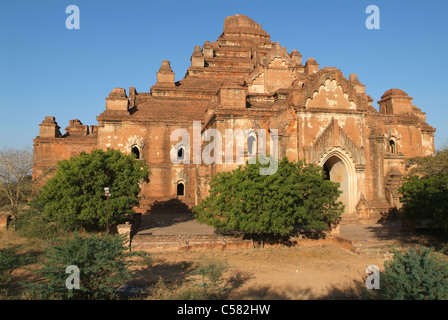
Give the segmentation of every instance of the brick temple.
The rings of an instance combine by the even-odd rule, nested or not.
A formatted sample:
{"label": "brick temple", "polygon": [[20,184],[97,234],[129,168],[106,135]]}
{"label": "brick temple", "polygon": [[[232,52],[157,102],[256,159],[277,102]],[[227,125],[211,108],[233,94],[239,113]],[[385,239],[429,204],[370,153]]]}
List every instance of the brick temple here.
{"label": "brick temple", "polygon": [[270,35],[257,23],[242,14],[225,18],[223,31],[216,41],[194,46],[190,65],[183,80],[177,82],[169,61],[163,61],[157,75],[157,81],[148,92],[138,92],[134,87],[113,89],[107,98],[105,110],[97,118],[98,124],[89,126],[76,119],[70,121],[63,135],[54,117],[46,117],[40,125],[40,132],[34,141],[34,158],[33,179],[63,159],[98,148],[114,148],[126,153],[133,153],[148,164],[152,173],[149,183],[142,185],[140,211],[149,213],[154,204],[180,202],[191,208],[207,196],[211,179],[218,171],[234,169],[238,164],[184,164],[174,164],[171,158],[174,152],[181,159],[186,156],[193,157],[178,142],[169,140],[174,129],[185,128],[193,137],[193,121],[200,122],[201,133],[212,127],[224,133],[226,129],[243,129],[247,133],[244,156],[246,160],[254,151],[252,145],[257,139],[258,130],[277,130],[279,158],[286,156],[291,160],[303,160],[323,167],[331,180],[339,182],[342,193],[341,200],[345,205],[342,223],[364,223],[377,221],[381,214],[399,206],[398,189],[406,169],[404,162],[406,158],[434,154],[434,128],[426,123],[426,114],[412,104],[412,99],[404,90],[394,89],[387,90],[378,102],[379,111],[372,106],[373,99],[365,93],[365,87],[354,73],[346,77],[335,67],[320,68],[315,59],[309,58],[304,63],[298,50],[289,52],[277,42],[271,41]]}

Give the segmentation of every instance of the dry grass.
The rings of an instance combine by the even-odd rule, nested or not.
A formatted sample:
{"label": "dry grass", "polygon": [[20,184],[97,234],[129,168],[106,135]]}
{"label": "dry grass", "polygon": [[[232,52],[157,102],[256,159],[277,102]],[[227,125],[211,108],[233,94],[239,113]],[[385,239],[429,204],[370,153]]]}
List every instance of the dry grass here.
{"label": "dry grass", "polygon": [[[364,288],[365,268],[372,264],[382,268],[385,259],[360,257],[346,250],[331,244],[316,243],[316,245],[286,247],[269,247],[257,249],[193,250],[185,252],[181,251],[152,253],[150,261],[134,267],[136,278],[130,283],[149,288],[145,297],[149,299],[172,299],[189,297],[199,299],[205,298],[218,292],[195,292],[202,280],[201,276],[191,274],[199,267],[215,261],[225,264],[226,268],[220,279],[220,286],[219,297],[232,299],[359,299]],[[0,248],[18,245],[23,247],[23,252],[42,252],[47,243],[40,241],[29,241],[10,229],[8,232],[0,231]],[[14,272],[14,285],[10,294],[21,294],[19,281],[40,281],[32,271],[38,268],[38,264],[22,267]]]}

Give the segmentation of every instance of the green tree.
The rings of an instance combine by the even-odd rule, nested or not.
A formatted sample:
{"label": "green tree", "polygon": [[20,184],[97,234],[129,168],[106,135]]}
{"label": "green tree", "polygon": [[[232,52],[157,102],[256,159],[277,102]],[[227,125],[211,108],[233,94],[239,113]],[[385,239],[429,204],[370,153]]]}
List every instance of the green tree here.
{"label": "green tree", "polygon": [[293,230],[295,224],[299,224],[306,228],[316,230],[323,230],[327,229],[338,220],[343,210],[343,205],[338,199],[340,192],[337,184],[325,179],[325,174],[321,168],[314,165],[308,165],[302,162],[291,162],[285,157],[279,163],[277,173],[270,175],[260,175],[260,167],[264,166],[257,160],[257,164],[249,164],[239,167],[231,172],[220,172],[213,177],[210,190],[210,195],[197,206],[192,209],[199,222],[208,224],[220,230],[227,231],[237,231],[254,236],[264,236],[270,234],[276,236],[282,236],[289,235]]}
{"label": "green tree", "polygon": [[405,177],[403,184],[399,191],[402,195],[400,200],[403,204],[401,211],[401,216],[408,219],[413,222],[419,224],[423,222],[429,224],[429,226],[442,228],[448,236],[448,149],[444,148],[436,151],[435,155],[431,156],[411,158],[406,160],[409,169],[409,175]]}
{"label": "green tree", "polygon": [[[121,235],[112,236],[108,235],[83,237],[76,234],[74,239],[67,239],[55,246],[45,249],[43,256],[43,267],[38,271],[47,281],[36,283],[28,283],[32,298],[45,299],[84,299],[89,300],[118,298],[117,289],[127,281],[134,277],[130,267],[138,261],[130,258],[137,256],[146,256],[142,253],[129,251],[125,246],[126,239]],[[75,266],[79,268],[79,288],[67,289],[66,281],[70,274],[66,273],[67,266]]]}
{"label": "green tree", "polygon": [[448,299],[448,263],[445,257],[436,254],[430,249],[424,248],[418,251],[411,248],[403,254],[396,251],[393,259],[385,262],[385,270],[380,273],[380,287],[379,292],[375,293],[376,297],[381,299],[400,300],[444,300]]}
{"label": "green tree", "polygon": [[[58,224],[62,228],[69,230],[83,227],[89,230],[96,230],[105,226],[107,221],[111,225],[122,222],[126,214],[133,213],[132,208],[139,204],[140,183],[149,181],[148,177],[150,173],[148,167],[143,161],[135,160],[135,155],[126,155],[117,150],[109,149],[105,151],[97,149],[89,153],[82,153],[67,160],[59,161],[55,175],[43,187],[38,199],[42,209],[43,217]],[[104,187],[109,187],[111,195],[107,201],[104,196]]]}
{"label": "green tree", "polygon": [[441,227],[448,236],[448,174],[439,173],[435,175],[427,175],[422,177],[416,176],[407,177],[399,191],[402,195],[400,200],[403,204],[400,215],[416,223],[427,223],[432,227]]}
{"label": "green tree", "polygon": [[448,148],[442,148],[444,149],[436,150],[435,155],[428,156],[424,157],[416,157],[407,159],[406,162],[407,166],[410,167],[410,175],[436,175],[441,174],[448,175]]}

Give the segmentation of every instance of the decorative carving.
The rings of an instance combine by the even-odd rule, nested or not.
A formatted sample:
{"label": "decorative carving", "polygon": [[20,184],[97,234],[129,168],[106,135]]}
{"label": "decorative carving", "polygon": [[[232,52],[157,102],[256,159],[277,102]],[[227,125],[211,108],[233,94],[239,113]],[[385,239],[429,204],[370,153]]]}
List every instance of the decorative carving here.
{"label": "decorative carving", "polygon": [[356,166],[360,166],[360,168],[365,167],[365,153],[363,147],[359,148],[350,138],[346,132],[339,126],[338,121],[333,118],[329,124],[319,137],[317,137],[315,141],[309,149],[308,147],[308,153],[310,157],[310,161],[315,163],[319,162],[326,152],[330,149],[337,146],[345,150],[347,154],[351,157]]}
{"label": "decorative carving", "polygon": [[140,153],[143,149],[144,145],[143,138],[139,137],[136,134],[135,136],[128,138],[128,140],[126,144],[126,151],[129,153],[131,153],[132,149],[132,147],[137,146],[140,151]]}

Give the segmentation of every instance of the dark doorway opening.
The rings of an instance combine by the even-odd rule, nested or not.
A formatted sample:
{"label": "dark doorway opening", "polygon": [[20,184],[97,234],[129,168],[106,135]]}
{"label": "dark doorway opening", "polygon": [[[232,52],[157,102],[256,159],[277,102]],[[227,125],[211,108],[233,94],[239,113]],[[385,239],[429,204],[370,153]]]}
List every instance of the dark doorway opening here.
{"label": "dark doorway opening", "polygon": [[177,187],[177,196],[184,196],[185,194],[185,187],[183,182],[178,182]]}

